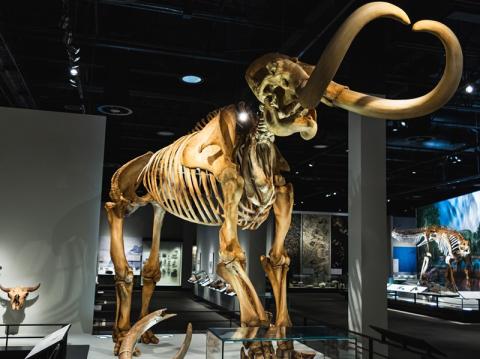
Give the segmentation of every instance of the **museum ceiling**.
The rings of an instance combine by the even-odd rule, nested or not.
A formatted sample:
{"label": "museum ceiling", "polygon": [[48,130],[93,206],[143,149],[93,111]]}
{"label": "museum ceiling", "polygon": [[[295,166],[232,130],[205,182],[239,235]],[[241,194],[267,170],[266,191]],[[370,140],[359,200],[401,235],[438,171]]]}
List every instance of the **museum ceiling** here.
{"label": "museum ceiling", "polygon": [[[355,9],[367,1],[331,0],[170,1],[114,0],[40,1],[0,1],[0,105],[34,108],[45,110],[80,112],[83,102],[87,114],[99,114],[99,107],[107,105],[123,106],[133,111],[129,116],[108,115],[104,170],[104,199],[108,192],[109,178],[120,165],[135,156],[159,149],[190,130],[197,121],[215,108],[243,100],[255,107],[257,104],[243,77],[246,67],[259,55],[276,51],[299,57],[302,61],[314,63],[341,22]],[[427,18],[442,21],[452,28],[459,38],[464,50],[464,77],[456,95],[445,108],[427,117],[403,122],[387,122],[387,164],[389,212],[393,214],[411,214],[414,208],[431,202],[480,189],[479,127],[480,117],[480,1],[406,0],[390,1],[403,8],[414,21]],[[363,92],[383,94],[388,98],[409,98],[427,92],[440,78],[443,67],[443,48],[431,35],[415,33],[392,20],[379,20],[365,28],[350,49],[335,79]],[[319,105],[319,133],[313,141],[304,141],[298,136],[277,139],[279,146],[292,168],[289,178],[295,185],[297,210],[347,211],[347,112]],[[72,31],[73,52],[79,47],[80,82],[71,87],[69,70],[72,64],[67,55],[64,35]],[[204,80],[199,84],[185,84],[180,78],[187,74],[199,75]],[[476,89],[470,95],[464,89],[471,83]],[[69,23],[64,22],[68,12]]]}

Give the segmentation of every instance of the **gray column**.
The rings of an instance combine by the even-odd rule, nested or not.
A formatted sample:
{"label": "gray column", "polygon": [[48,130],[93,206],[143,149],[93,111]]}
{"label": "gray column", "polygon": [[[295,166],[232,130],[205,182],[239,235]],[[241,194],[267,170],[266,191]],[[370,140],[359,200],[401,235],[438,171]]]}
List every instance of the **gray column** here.
{"label": "gray column", "polygon": [[371,119],[350,112],[349,119],[348,204],[349,221],[348,268],[349,275],[348,292],[348,319],[349,329],[367,334],[373,333],[369,327],[370,324],[388,329],[387,312],[386,284],[388,273],[388,265],[386,202],[386,166],[385,121],[377,119]]}

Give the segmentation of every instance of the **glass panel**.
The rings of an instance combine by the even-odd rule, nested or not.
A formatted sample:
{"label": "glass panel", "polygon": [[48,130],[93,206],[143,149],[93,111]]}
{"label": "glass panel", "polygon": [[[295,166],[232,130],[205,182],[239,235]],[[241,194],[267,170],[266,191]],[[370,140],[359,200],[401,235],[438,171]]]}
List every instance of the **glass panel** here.
{"label": "glass panel", "polygon": [[215,335],[209,330],[207,331],[206,348],[206,359],[219,359],[223,358],[222,341],[222,340]]}
{"label": "glass panel", "polygon": [[344,339],[347,340],[353,338],[353,337],[343,330],[324,326],[309,326],[307,327],[300,326],[296,327],[275,327],[269,328],[253,327],[231,328],[210,328],[209,331],[223,341],[261,341],[266,339],[275,341],[282,340],[296,340],[300,341],[307,340],[327,340],[331,339],[338,340]]}

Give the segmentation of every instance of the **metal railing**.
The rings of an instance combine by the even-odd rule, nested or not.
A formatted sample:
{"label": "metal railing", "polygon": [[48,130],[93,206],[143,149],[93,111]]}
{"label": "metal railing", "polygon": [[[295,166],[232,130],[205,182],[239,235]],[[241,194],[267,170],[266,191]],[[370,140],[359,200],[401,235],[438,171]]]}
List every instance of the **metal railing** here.
{"label": "metal railing", "polygon": [[[355,347],[355,354],[366,354],[367,359],[382,358],[392,358],[377,350],[381,347],[396,348],[402,352],[402,359],[404,357],[403,353],[407,353],[417,355],[421,358],[437,359],[440,357],[446,357],[446,354],[434,348],[426,342],[420,343],[415,343],[409,339],[415,340],[417,338],[413,338],[386,330],[382,331],[394,334],[391,336],[382,332],[380,338],[378,338],[351,330],[320,321],[320,320],[309,318],[302,315],[302,322],[304,326],[308,326],[309,322],[328,326],[340,329],[345,331],[359,339],[352,343]],[[381,328],[372,327],[372,329],[376,330]],[[392,339],[395,335],[397,338]]]}
{"label": "metal railing", "polygon": [[8,351],[9,345],[9,340],[20,339],[40,339],[45,337],[45,335],[40,336],[28,335],[25,336],[21,335],[11,334],[10,328],[15,327],[15,328],[24,327],[56,327],[63,328],[69,324],[60,323],[62,324],[0,324],[0,328],[6,328],[4,332],[6,335],[0,336],[0,340],[5,340],[5,344],[1,347],[4,347],[4,351]]}

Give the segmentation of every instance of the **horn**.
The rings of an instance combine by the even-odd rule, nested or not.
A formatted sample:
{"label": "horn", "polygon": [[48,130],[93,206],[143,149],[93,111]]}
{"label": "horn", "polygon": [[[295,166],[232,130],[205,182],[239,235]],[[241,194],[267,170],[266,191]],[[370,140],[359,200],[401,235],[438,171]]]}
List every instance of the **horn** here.
{"label": "horn", "polygon": [[319,60],[309,79],[301,91],[299,97],[299,101],[303,107],[311,109],[316,108],[329,84],[336,73],[342,61],[352,42],[365,25],[375,19],[385,17],[391,18],[407,25],[411,23],[408,16],[403,10],[396,6],[385,2],[373,2],[362,6],[350,15],[341,26],[330,41]]}
{"label": "horn", "polygon": [[[441,40],[445,50],[446,63],[442,77],[438,83],[431,91],[424,95],[413,99],[393,100],[380,98],[357,92],[336,84],[332,81],[327,90],[327,100],[330,100],[332,105],[369,117],[393,120],[398,120],[419,117],[429,114],[440,108],[447,103],[457,90],[462,76],[463,60],[462,50],[458,40],[454,33],[446,26],[439,22],[428,20],[423,20],[416,23],[413,27],[414,31],[428,32],[434,35]],[[328,99],[330,93],[334,93],[333,98]]]}
{"label": "horn", "polygon": [[11,288],[9,288],[5,287],[0,284],[0,289],[5,292],[7,293],[10,292]]}
{"label": "horn", "polygon": [[28,292],[32,292],[37,290],[40,286],[41,285],[39,282],[39,284],[33,287],[29,287],[25,288]]}

